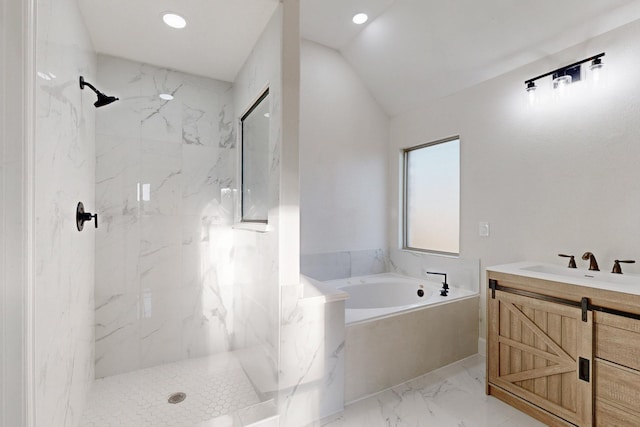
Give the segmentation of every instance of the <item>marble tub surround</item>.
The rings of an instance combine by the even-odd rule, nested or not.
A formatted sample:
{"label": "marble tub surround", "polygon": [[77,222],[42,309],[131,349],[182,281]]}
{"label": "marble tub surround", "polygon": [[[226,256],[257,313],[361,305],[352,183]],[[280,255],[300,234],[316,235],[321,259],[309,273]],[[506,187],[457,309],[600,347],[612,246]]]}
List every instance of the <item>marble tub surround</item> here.
{"label": "marble tub surround", "polygon": [[[98,378],[192,357],[227,351],[231,345],[233,325],[230,315],[233,303],[232,234],[236,153],[231,84],[104,55],[99,55],[97,84],[103,91],[117,95],[121,100],[96,112],[96,209],[100,214],[100,226],[96,235],[96,374]],[[174,96],[172,101],[160,100],[159,93],[168,93]]]}
{"label": "marble tub surround", "polygon": [[387,271],[388,258],[384,249],[371,249],[367,250],[339,251],[323,253],[301,254],[300,259],[300,265],[301,273],[317,280],[324,281],[366,275],[382,273]]}
{"label": "marble tub surround", "polygon": [[76,230],[75,213],[77,202],[82,201],[88,210],[94,211],[95,149],[95,95],[79,89],[78,79],[81,74],[93,82],[96,75],[96,57],[76,2],[43,0],[37,2],[37,45],[35,63],[37,75],[28,77],[34,79],[35,113],[35,167],[33,179],[34,193],[34,307],[34,352],[33,356],[35,392],[34,415],[39,424],[58,427],[76,427],[94,376],[94,239],[97,232],[90,226],[81,233]]}
{"label": "marble tub surround", "polygon": [[459,300],[423,308],[379,319],[351,324],[346,326],[345,391],[345,401],[350,402],[378,392],[474,354],[477,353],[479,295]]}
{"label": "marble tub surround", "polygon": [[482,356],[474,355],[379,393],[346,406],[342,412],[312,423],[307,427],[385,427],[389,426],[406,427],[462,427],[545,427],[542,423],[490,396],[485,395],[485,381],[486,361]]}
{"label": "marble tub surround", "polygon": [[446,256],[415,251],[396,249],[389,249],[388,271],[394,273],[434,281],[442,281],[442,276],[428,275],[424,274],[428,271],[447,273],[447,279],[450,286],[455,287],[463,288],[476,293],[480,291],[480,260],[473,258],[465,258],[450,256]]}
{"label": "marble tub surround", "polygon": [[281,324],[280,395],[280,426],[298,427],[331,414],[341,411],[344,407],[345,343],[344,305],[348,294],[307,277],[301,276],[301,285],[283,287],[283,320]]}

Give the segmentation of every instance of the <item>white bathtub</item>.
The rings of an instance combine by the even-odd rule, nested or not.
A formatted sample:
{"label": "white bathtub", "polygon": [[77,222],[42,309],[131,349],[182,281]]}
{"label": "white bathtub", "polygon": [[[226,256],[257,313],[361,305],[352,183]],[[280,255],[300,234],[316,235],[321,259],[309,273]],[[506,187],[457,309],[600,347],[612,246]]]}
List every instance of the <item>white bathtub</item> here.
{"label": "white bathtub", "polygon": [[[324,282],[350,294],[346,302],[345,323],[350,324],[394,315],[428,306],[444,304],[460,299],[479,295],[468,290],[458,288],[452,283],[448,296],[440,296],[441,282],[427,281],[390,273],[356,277]],[[418,296],[418,290],[422,289],[424,293],[423,297]]]}
{"label": "white bathtub", "polygon": [[[440,296],[441,283],[386,273],[324,282],[351,295],[346,301],[345,316],[345,402],[349,403],[406,381],[471,355],[477,352],[479,293],[457,287],[455,282],[447,297]],[[416,293],[422,288],[425,294],[421,299]]]}

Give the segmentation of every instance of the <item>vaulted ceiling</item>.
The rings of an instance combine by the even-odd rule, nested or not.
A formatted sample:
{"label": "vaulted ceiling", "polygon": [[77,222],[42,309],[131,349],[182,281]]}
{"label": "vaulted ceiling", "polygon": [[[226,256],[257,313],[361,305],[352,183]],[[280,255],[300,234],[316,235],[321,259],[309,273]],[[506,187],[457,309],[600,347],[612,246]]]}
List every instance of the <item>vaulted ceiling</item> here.
{"label": "vaulted ceiling", "polygon": [[[356,71],[388,114],[394,116],[497,76],[640,18],[640,0],[482,0],[301,0],[301,37],[338,49]],[[99,52],[114,55],[228,81],[232,81],[278,4],[278,0],[78,0],[95,48]],[[159,17],[166,10],[182,14],[189,22],[185,29],[175,30],[165,26]],[[355,12],[365,12],[371,17],[365,25],[357,26],[350,21]]]}

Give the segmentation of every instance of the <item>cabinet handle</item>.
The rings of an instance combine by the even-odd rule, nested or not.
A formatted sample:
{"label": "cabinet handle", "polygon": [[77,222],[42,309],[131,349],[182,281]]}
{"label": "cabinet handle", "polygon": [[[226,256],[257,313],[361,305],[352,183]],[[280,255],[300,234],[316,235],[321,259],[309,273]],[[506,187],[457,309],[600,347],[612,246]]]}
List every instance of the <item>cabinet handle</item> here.
{"label": "cabinet handle", "polygon": [[590,382],[590,361],[591,360],[580,357],[579,360],[579,379],[584,381],[586,382]]}
{"label": "cabinet handle", "polygon": [[588,298],[584,297],[581,300],[581,307],[582,321],[587,323],[588,319],[589,302]]}

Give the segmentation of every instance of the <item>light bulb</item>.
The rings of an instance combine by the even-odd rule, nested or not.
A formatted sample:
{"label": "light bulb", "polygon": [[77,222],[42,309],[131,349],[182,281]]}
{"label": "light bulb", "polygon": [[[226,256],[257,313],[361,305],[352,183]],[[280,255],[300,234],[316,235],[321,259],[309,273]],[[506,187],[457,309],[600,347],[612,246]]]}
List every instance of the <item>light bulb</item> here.
{"label": "light bulb", "polygon": [[556,89],[562,90],[572,83],[572,77],[569,75],[563,75],[557,77],[553,79],[553,88]]}
{"label": "light bulb", "polygon": [[564,98],[568,94],[570,85],[572,81],[571,75],[562,75],[556,76],[554,75],[553,83],[553,87],[554,91],[553,92],[556,99]]}

